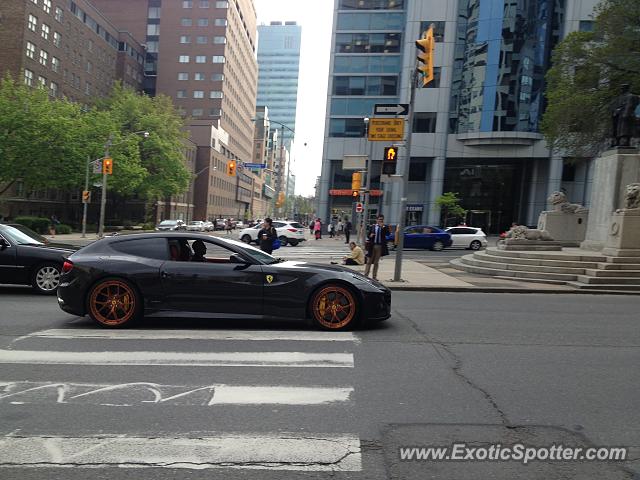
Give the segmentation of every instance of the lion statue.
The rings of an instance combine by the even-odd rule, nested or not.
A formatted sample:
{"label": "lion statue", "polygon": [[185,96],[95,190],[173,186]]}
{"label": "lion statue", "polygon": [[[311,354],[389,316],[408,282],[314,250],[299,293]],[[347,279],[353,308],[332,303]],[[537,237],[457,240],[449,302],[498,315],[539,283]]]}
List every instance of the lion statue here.
{"label": "lion statue", "polygon": [[625,209],[636,209],[640,208],[640,183],[633,183],[626,186],[624,198],[625,202]]}
{"label": "lion statue", "polygon": [[525,226],[513,226],[506,234],[505,239],[521,240],[544,241],[553,241],[553,239],[550,235],[546,230],[530,229]]}
{"label": "lion statue", "polygon": [[583,206],[579,204],[574,204],[569,202],[565,193],[560,191],[555,191],[547,198],[547,202],[553,206],[555,212],[570,213],[570,214],[581,213],[585,213],[589,210]]}

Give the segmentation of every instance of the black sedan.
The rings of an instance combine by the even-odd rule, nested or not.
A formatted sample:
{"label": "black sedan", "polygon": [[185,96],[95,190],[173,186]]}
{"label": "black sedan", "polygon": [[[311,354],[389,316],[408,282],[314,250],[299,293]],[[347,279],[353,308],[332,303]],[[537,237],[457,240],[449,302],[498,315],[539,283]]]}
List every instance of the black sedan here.
{"label": "black sedan", "polygon": [[54,294],[59,284],[64,258],[74,252],[74,248],[61,245],[49,244],[47,240],[22,225],[0,224],[0,283],[8,284],[31,285],[36,292],[43,294]]}
{"label": "black sedan", "polygon": [[64,264],[58,295],[59,306],[66,312],[81,316],[86,314],[103,327],[122,327],[145,315],[176,315],[224,318],[291,318],[310,319],[321,328],[329,330],[343,330],[364,322],[386,320],[390,315],[391,292],[381,284],[343,267],[277,259],[255,248],[234,240],[193,233],[156,233],[152,234],[137,234],[106,238],[89,245],[70,256]]}

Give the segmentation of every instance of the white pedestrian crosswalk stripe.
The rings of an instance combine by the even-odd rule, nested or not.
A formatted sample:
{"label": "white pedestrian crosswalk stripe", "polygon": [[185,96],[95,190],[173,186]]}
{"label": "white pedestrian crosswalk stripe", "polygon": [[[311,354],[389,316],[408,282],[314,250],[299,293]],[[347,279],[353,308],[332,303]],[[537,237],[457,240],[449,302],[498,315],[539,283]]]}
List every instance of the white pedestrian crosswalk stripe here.
{"label": "white pedestrian crosswalk stripe", "polygon": [[[351,425],[356,393],[349,379],[354,368],[354,348],[360,344],[358,336],[350,332],[234,330],[129,329],[116,331],[85,328],[61,328],[37,331],[14,340],[8,348],[0,350],[0,365],[13,365],[4,372],[20,372],[22,379],[7,375],[0,383],[0,409],[38,408],[55,416],[59,409],[115,408],[121,418],[141,407],[162,412],[162,408],[187,409],[197,416],[213,410],[234,412],[240,423],[220,431],[219,422],[206,420],[197,432],[176,425],[161,433],[142,431],[126,426],[111,431],[91,430],[92,425],[80,424],[82,435],[64,432],[19,429],[0,438],[0,467],[42,468],[85,467],[215,469],[220,468],[255,470],[339,472],[359,472],[363,469],[360,442]],[[84,377],[84,367],[92,367],[90,381],[77,381],[64,374],[64,379],[42,379],[42,366],[77,365],[71,372]],[[196,382],[155,383],[139,376],[164,372],[167,366],[178,367]],[[345,419],[329,428],[322,422],[310,428],[301,409],[309,413],[319,409],[330,409],[332,420]],[[267,424],[283,415],[288,419],[285,428],[271,426],[260,430],[242,422],[244,415],[261,415]],[[335,372],[336,381],[314,382],[304,369],[320,369],[324,372]],[[115,378],[94,381],[96,369],[103,365],[118,373]],[[139,342],[154,341],[138,351],[124,348],[135,340]],[[282,376],[283,368],[302,369],[302,374]],[[206,340],[206,352],[196,340]],[[195,377],[190,367],[201,368]],[[163,349],[164,342],[170,342],[171,349]],[[95,346],[108,341],[109,348]],[[35,379],[22,372],[35,372]],[[70,415],[69,410],[61,410],[60,415]],[[118,366],[138,368],[114,370]],[[226,379],[215,383],[215,375]],[[71,341],[75,348],[64,349]],[[182,351],[187,344],[193,350]]]}
{"label": "white pedestrian crosswalk stripe", "polygon": [[360,439],[352,435],[343,435],[316,437],[285,433],[276,435],[232,434],[194,438],[180,437],[95,436],[89,437],[35,436],[7,436],[0,440],[0,466],[43,467],[59,466],[64,467],[154,467],[199,469],[214,468],[228,468],[311,471],[361,471]]}
{"label": "white pedestrian crosswalk stripe", "polygon": [[62,364],[85,365],[134,365],[157,366],[217,366],[274,367],[312,367],[353,368],[353,355],[349,353],[317,353],[295,352],[161,352],[151,351],[103,351],[81,352],[58,351],[20,350],[0,350],[0,363],[19,364]]}

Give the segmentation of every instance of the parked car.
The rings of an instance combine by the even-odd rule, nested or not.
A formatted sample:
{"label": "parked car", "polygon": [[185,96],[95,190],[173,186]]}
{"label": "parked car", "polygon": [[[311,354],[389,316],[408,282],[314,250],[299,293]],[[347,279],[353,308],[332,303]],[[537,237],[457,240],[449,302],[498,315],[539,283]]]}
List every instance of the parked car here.
{"label": "parked car", "polygon": [[463,247],[467,249],[476,250],[486,247],[488,243],[486,235],[481,228],[462,226],[458,226],[456,227],[448,227],[445,231],[451,235],[453,243],[452,244],[453,247]]}
{"label": "parked car", "polygon": [[155,231],[171,231],[186,230],[186,226],[182,220],[163,220],[156,226]]}
{"label": "parked car", "polygon": [[247,227],[247,226],[243,221],[239,220],[233,222],[234,228],[235,229],[243,229]]}
{"label": "parked car", "polygon": [[226,223],[226,219],[221,218],[217,218],[219,219],[216,219],[215,230],[224,230],[225,228]]}
{"label": "parked car", "polygon": [[65,257],[72,254],[77,248],[61,246],[54,246],[38,239],[43,238],[23,225],[0,224],[0,283],[24,285],[31,285],[35,291],[41,294],[54,294],[59,285],[62,272],[62,268]]}
{"label": "parked car", "polygon": [[[289,244],[295,246],[306,240],[305,233],[305,228],[297,222],[291,221],[278,220],[273,221],[273,225],[281,242],[282,246]],[[244,243],[258,243],[258,233],[263,224],[259,223],[253,227],[244,229],[240,232],[239,237]]]}
{"label": "parked car", "polygon": [[214,226],[213,222],[209,221],[205,221],[204,224],[205,231],[212,232],[210,231],[214,231]]}
{"label": "parked car", "polygon": [[204,232],[205,230],[205,222],[203,221],[191,221],[186,227],[187,232],[188,231],[195,231]]}
{"label": "parked car", "polygon": [[[451,235],[440,228],[426,225],[409,226],[404,228],[404,248],[419,248],[430,249],[436,251],[440,251],[447,247],[451,246],[452,242]],[[395,242],[395,233],[396,227],[391,227],[391,233],[387,238],[388,242]]]}

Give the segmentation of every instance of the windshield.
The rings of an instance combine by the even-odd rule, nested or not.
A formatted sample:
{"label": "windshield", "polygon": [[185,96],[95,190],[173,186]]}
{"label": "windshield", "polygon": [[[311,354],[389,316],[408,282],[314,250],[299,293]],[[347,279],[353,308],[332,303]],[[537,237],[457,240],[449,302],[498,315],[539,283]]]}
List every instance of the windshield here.
{"label": "windshield", "polygon": [[198,221],[193,221],[189,224],[194,225],[199,225],[203,223],[204,222]]}
{"label": "windshield", "polygon": [[20,245],[37,244],[44,244],[44,242],[39,241],[36,239],[31,237],[25,233],[21,231],[16,228],[9,226],[4,226],[0,231],[1,234],[8,239],[11,243]]}
{"label": "windshield", "polygon": [[20,231],[35,240],[43,244],[48,244],[49,242],[47,239],[33,230],[23,225],[17,224],[11,224],[10,226]]}
{"label": "windshield", "polygon": [[248,245],[242,242],[230,239],[222,238],[218,238],[223,242],[239,247],[249,256],[263,264],[272,264],[277,263],[281,261],[257,248]]}

